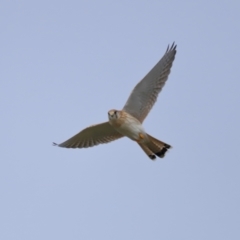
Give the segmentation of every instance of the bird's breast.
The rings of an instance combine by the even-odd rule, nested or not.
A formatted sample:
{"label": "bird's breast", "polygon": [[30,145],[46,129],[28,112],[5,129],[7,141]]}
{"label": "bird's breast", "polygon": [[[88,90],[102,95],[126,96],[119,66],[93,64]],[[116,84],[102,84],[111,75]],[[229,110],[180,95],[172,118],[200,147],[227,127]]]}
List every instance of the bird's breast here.
{"label": "bird's breast", "polygon": [[120,133],[125,136],[126,136],[135,141],[139,141],[139,137],[141,133],[143,135],[145,136],[146,134],[141,123],[136,119],[128,114],[124,114],[121,118],[117,119],[115,119],[109,123]]}

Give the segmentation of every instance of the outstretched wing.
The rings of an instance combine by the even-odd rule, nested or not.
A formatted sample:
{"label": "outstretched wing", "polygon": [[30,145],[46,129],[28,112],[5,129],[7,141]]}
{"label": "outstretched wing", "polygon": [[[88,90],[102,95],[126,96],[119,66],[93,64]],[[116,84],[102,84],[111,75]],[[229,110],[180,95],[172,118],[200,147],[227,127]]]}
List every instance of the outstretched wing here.
{"label": "outstretched wing", "polygon": [[122,135],[115,130],[109,123],[110,122],[105,122],[103,123],[91,126],[83,130],[71,138],[64,142],[60,144],[52,143],[55,145],[60,147],[71,148],[86,148],[94,146],[99,144],[111,142],[112,141],[120,138],[124,136]]}
{"label": "outstretched wing", "polygon": [[166,52],[162,58],[144,78],[136,85],[128,99],[123,109],[123,110],[127,112],[136,118],[141,122],[143,121],[153,106],[157,99],[159,93],[163,87],[170,73],[170,70],[175,57],[176,51],[176,45],[173,43],[171,47],[168,46]]}

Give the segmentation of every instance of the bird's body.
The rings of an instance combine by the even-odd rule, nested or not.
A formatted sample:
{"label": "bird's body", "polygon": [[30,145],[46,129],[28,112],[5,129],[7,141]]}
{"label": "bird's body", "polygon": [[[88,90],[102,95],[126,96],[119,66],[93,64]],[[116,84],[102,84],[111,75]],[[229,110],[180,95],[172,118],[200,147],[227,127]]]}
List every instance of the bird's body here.
{"label": "bird's body", "polygon": [[112,141],[126,136],[139,144],[143,151],[153,160],[157,156],[162,158],[171,146],[147,134],[142,125],[144,120],[156,101],[159,93],[164,86],[170,72],[171,67],[175,57],[176,51],[176,46],[174,43],[170,48],[168,47],[166,52],[162,58],[153,68],[134,88],[122,110],[109,110],[108,115],[109,121],[86,128],[68,140],[60,144],[53,144],[60,147],[71,148],[85,148]]}
{"label": "bird's body", "polygon": [[138,143],[139,145],[146,153],[152,160],[156,158],[155,154],[160,157],[164,157],[164,156],[167,151],[171,146],[152,137],[146,133],[140,121],[125,111],[111,110],[108,113],[109,121],[110,125],[118,132],[124,136],[125,136]]}
{"label": "bird's body", "polygon": [[116,130],[118,132],[124,136],[128,137],[129,138],[134,141],[140,142],[144,142],[147,138],[147,135],[141,123],[135,118],[126,112],[124,111],[110,110],[108,113],[109,121],[110,125],[114,127]]}

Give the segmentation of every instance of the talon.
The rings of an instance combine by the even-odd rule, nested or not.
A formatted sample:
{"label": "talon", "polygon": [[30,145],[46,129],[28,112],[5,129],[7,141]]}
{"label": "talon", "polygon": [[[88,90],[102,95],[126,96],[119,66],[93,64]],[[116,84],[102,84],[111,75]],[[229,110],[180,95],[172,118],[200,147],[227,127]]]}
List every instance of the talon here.
{"label": "talon", "polygon": [[144,139],[144,136],[141,132],[139,135],[140,139]]}

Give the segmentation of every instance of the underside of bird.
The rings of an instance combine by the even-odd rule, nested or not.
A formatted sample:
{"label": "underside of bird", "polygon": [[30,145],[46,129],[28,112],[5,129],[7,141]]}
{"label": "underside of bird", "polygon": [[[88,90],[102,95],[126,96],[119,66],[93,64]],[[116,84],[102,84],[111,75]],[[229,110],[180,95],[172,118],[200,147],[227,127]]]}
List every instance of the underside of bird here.
{"label": "underside of bird", "polygon": [[148,156],[151,160],[155,160],[157,156],[161,158],[162,158],[166,155],[165,154],[171,147],[170,145],[161,141],[156,139],[153,137],[149,135],[148,136],[149,140],[148,142],[143,144],[139,143],[138,143],[139,145]]}
{"label": "underside of bird", "polygon": [[137,142],[150,159],[153,160],[157,157],[163,158],[167,152],[171,147],[170,145],[155,138],[149,135],[147,135],[142,126],[142,124],[155,103],[160,92],[164,86],[169,76],[176,53],[176,44],[174,43],[170,46],[168,46],[166,51],[162,58],[158,62],[140,82],[135,86],[121,111],[113,109],[108,112],[108,121],[88,127],[84,129],[66,141],[59,144],[54,143],[55,146],[67,148],[86,148],[95,146],[99,144],[107,143],[121,138],[125,136]]}

